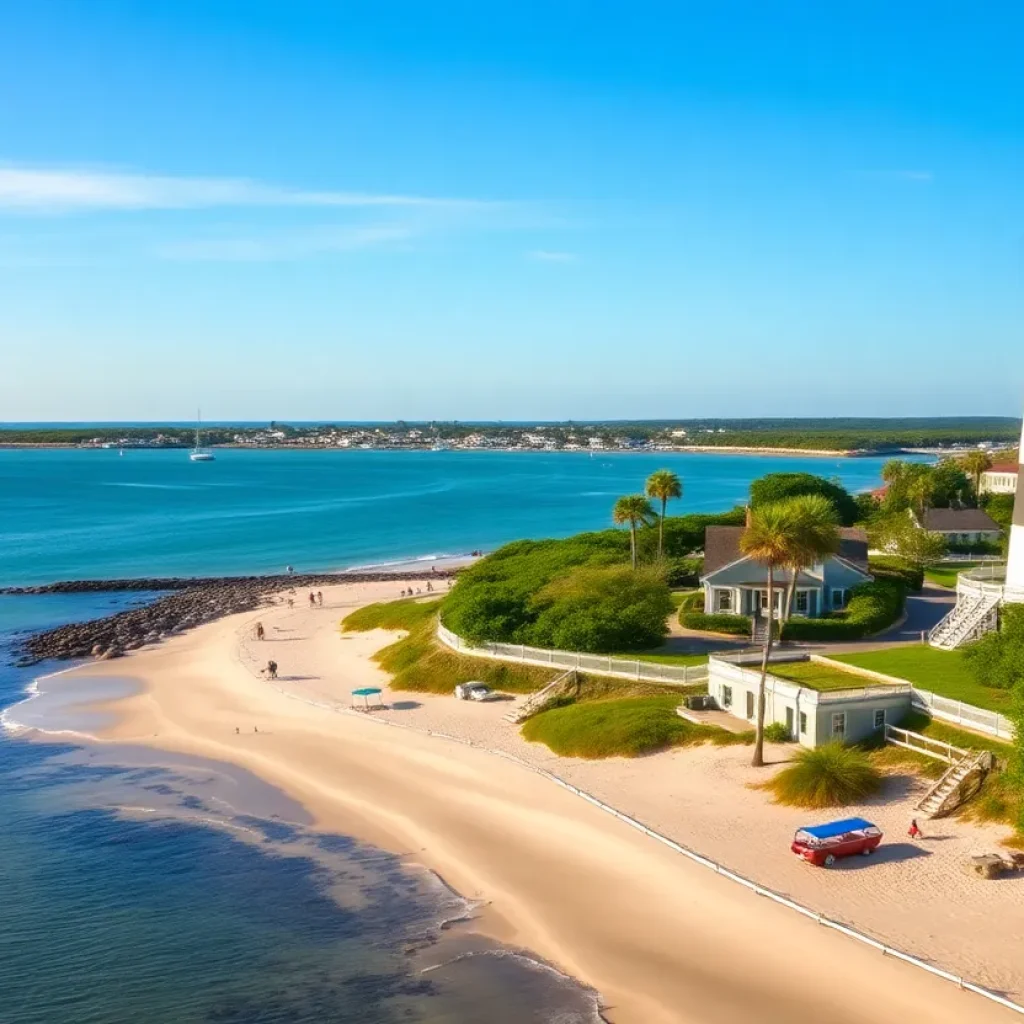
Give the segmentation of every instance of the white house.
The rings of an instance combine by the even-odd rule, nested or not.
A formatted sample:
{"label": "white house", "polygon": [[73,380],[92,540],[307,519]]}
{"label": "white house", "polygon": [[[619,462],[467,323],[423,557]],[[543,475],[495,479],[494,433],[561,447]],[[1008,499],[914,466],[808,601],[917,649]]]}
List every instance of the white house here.
{"label": "white house", "polygon": [[1019,466],[1015,463],[997,463],[981,474],[979,491],[984,494],[1016,494]]}
{"label": "white house", "polygon": [[929,532],[941,534],[949,544],[973,544],[981,542],[998,542],[1002,535],[1002,528],[981,509],[965,509],[937,508],[926,510],[923,516],[914,518],[918,526]]}
{"label": "white house", "polygon": [[[707,614],[755,615],[767,609],[767,568],[741,552],[740,541],[745,527],[711,526],[706,528],[704,569],[701,581],[705,594],[704,609]],[[868,569],[868,542],[864,530],[842,527],[839,553],[801,572],[798,576],[793,615],[816,618],[826,612],[840,610],[848,604],[853,588],[872,579]],[[775,616],[779,615],[790,578],[789,569],[775,569]]]}

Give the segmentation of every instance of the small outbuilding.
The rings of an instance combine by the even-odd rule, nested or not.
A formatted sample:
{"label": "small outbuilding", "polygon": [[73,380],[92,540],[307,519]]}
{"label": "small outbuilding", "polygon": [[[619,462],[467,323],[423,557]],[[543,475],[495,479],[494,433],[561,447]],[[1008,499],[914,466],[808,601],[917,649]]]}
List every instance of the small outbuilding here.
{"label": "small outbuilding", "polygon": [[[766,685],[765,724],[784,724],[792,739],[807,747],[814,748],[833,740],[854,743],[884,736],[885,725],[898,725],[911,710],[912,689],[910,684],[887,684],[836,666],[825,659],[803,655],[784,655],[771,661]],[[709,694],[718,708],[755,724],[760,675],[760,654],[743,655],[713,656],[709,659]]]}

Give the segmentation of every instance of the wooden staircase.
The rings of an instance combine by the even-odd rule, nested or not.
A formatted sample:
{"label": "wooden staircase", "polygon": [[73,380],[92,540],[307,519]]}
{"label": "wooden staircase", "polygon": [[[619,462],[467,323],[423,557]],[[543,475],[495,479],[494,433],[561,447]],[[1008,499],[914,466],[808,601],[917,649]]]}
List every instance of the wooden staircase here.
{"label": "wooden staircase", "polygon": [[993,755],[989,752],[968,751],[950,766],[919,803],[916,810],[929,819],[943,816],[949,813],[972,796],[980,786],[985,776],[993,765]]}
{"label": "wooden staircase", "polygon": [[571,685],[575,686],[577,682],[577,671],[573,667],[560,675],[540,690],[529,695],[519,704],[503,716],[504,720],[512,724],[519,724],[536,713],[550,700],[559,695]]}

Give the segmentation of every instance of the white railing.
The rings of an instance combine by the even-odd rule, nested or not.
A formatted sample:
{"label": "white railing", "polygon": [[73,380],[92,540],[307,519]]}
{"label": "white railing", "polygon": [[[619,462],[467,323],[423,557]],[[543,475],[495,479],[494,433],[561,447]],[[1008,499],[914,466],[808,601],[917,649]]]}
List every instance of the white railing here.
{"label": "white railing", "polygon": [[1012,722],[1001,714],[937,695],[933,692],[913,687],[911,692],[913,706],[935,718],[964,726],[970,729],[988,734],[1011,743],[1015,736],[1015,730]]}
{"label": "white railing", "polygon": [[919,733],[886,724],[885,729],[885,737],[887,742],[942,761],[950,765],[968,755],[968,751],[943,741],[937,740]]}
{"label": "white railing", "polygon": [[488,642],[478,645],[471,644],[438,622],[437,638],[451,649],[467,655],[553,668],[574,669],[593,674],[673,685],[694,685],[706,682],[708,678],[707,665],[679,666],[601,655],[536,648],[522,645]]}

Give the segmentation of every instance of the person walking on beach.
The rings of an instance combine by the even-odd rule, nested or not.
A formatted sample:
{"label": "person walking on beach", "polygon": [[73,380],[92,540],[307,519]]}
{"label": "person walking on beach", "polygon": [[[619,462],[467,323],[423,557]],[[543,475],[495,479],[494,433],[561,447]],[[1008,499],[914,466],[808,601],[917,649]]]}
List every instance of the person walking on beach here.
{"label": "person walking on beach", "polygon": [[923,833],[920,829],[915,817],[915,819],[912,819],[910,827],[908,831],[908,836],[913,839],[923,838]]}
{"label": "person walking on beach", "polygon": [[315,594],[311,591],[309,594],[309,599],[310,607],[316,607],[316,599]]}
{"label": "person walking on beach", "polygon": [[267,672],[270,679],[277,679],[278,664],[273,660],[269,660],[267,666]]}
{"label": "person walking on beach", "polygon": [[260,641],[264,640],[265,636],[265,631],[262,622],[258,621],[255,626],[255,635],[257,640]]}
{"label": "person walking on beach", "polygon": [[318,590],[316,593],[318,606],[323,607],[323,598],[322,591]]}

